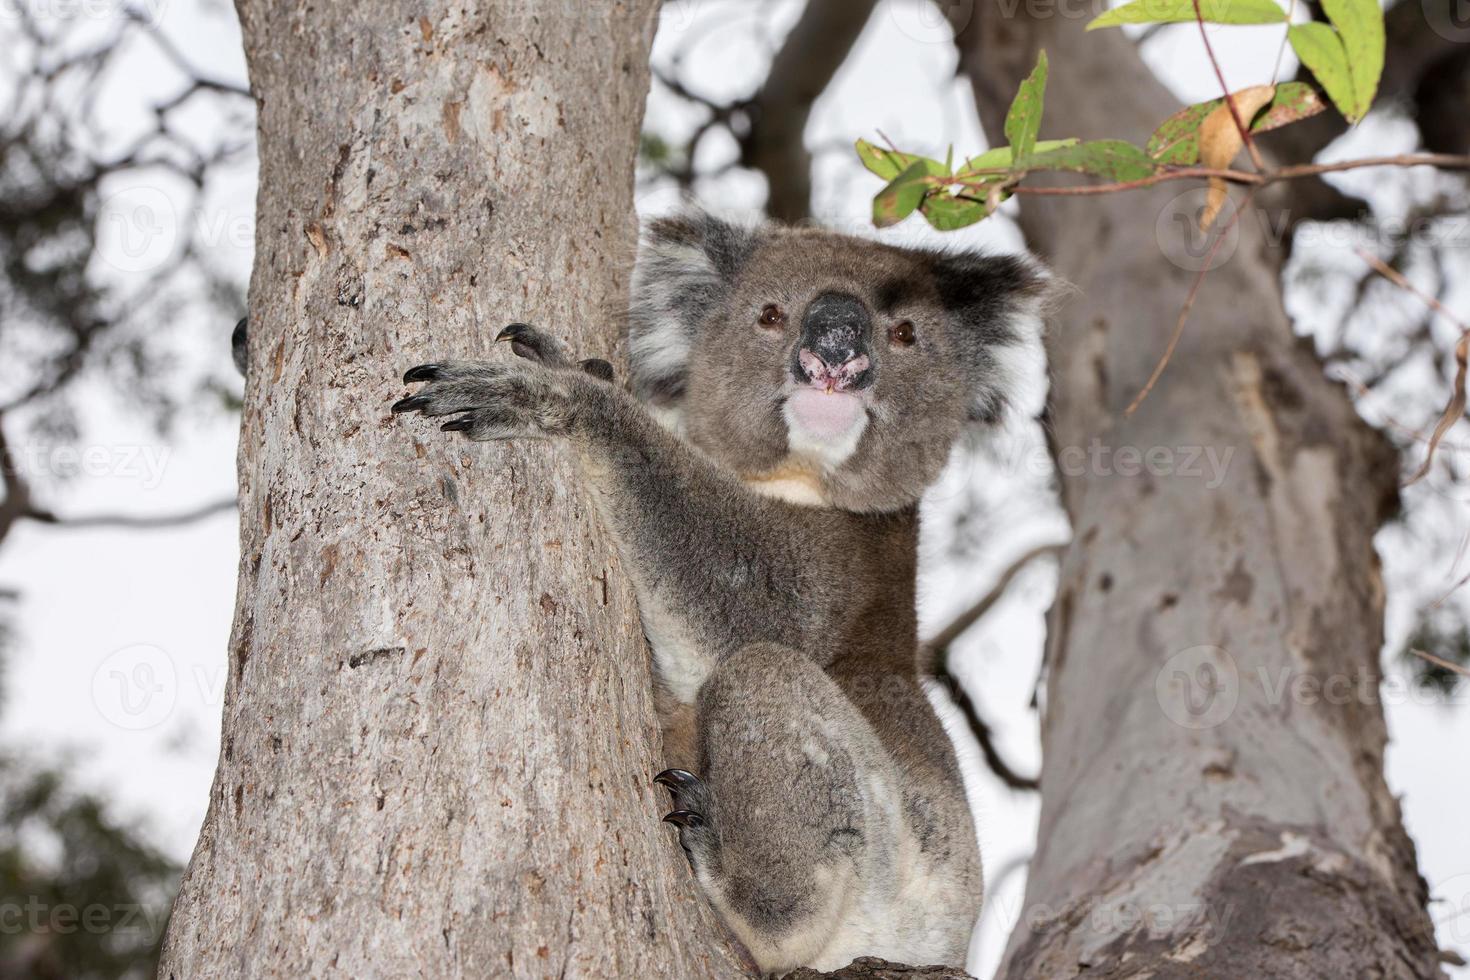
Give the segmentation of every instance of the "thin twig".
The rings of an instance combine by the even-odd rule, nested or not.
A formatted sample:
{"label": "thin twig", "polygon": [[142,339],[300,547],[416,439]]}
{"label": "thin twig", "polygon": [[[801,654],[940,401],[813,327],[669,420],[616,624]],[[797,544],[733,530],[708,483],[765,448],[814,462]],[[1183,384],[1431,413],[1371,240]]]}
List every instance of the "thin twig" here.
{"label": "thin twig", "polygon": [[1193,282],[1178,317],[1174,331],[1163,354],[1146,383],[1124,411],[1124,416],[1129,417],[1135,412],[1151,392],[1173,355],[1181,338],[1191,310],[1206,275],[1212,267],[1214,258],[1222,242],[1226,239],[1253,199],[1255,192],[1253,188],[1235,210],[1231,218],[1222,228],[1205,256],[1204,261]]}
{"label": "thin twig", "polygon": [[979,747],[987,767],[1008,787],[1019,790],[1034,791],[1039,788],[1039,779],[1017,773],[997,750],[991,727],[981,716],[965,688],[948,671],[947,666],[942,665],[935,673],[935,679],[944,689],[964,717]]}
{"label": "thin twig", "polygon": [[1425,458],[1421,466],[1403,485],[1411,485],[1424,477],[1432,466],[1435,450],[1446,433],[1465,414],[1466,396],[1467,362],[1470,362],[1470,327],[1457,317],[1436,298],[1418,289],[1399,272],[1358,246],[1354,251],[1376,272],[1421,300],[1460,329],[1461,335],[1455,346],[1456,372],[1450,400],[1430,436]]}
{"label": "thin twig", "polygon": [[968,692],[949,669],[949,654],[951,645],[990,609],[1004,594],[1019,572],[1037,558],[1059,552],[1064,545],[1050,544],[1032,549],[1019,557],[1006,568],[986,595],[957,616],[924,645],[931,676],[943,687],[965,719],[980,749],[988,768],[1004,783],[1013,789],[1034,790],[1039,787],[1038,779],[1018,774],[1003,758],[995,744],[992,728],[980,715]]}
{"label": "thin twig", "polygon": [[1284,26],[1284,31],[1273,70],[1271,83],[1273,87],[1278,84],[1285,51],[1288,45],[1291,21],[1295,11],[1297,0],[1290,0],[1287,12],[1286,22]]}
{"label": "thin twig", "polygon": [[1428,662],[1466,677],[1470,677],[1470,669],[1464,666],[1415,648],[1410,648],[1410,653]]}

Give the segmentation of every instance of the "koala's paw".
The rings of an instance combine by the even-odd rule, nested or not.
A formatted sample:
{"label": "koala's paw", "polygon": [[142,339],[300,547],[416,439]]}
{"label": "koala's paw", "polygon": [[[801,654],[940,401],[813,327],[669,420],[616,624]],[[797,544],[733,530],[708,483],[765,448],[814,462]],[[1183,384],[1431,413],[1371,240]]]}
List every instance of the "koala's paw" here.
{"label": "koala's paw", "polygon": [[675,809],[663,817],[663,821],[675,824],[679,829],[680,843],[692,865],[696,865],[718,838],[712,824],[711,797],[708,786],[698,777],[682,769],[667,769],[656,775],[653,781],[667,787],[671,793]]}
{"label": "koala's paw", "polygon": [[428,417],[459,416],[441,425],[444,431],[457,431],[476,441],[548,437],[568,434],[575,418],[575,390],[566,373],[535,364],[471,362],[445,362],[416,366],[404,374],[405,383],[425,383],[416,393],[393,404],[393,414],[416,411]]}

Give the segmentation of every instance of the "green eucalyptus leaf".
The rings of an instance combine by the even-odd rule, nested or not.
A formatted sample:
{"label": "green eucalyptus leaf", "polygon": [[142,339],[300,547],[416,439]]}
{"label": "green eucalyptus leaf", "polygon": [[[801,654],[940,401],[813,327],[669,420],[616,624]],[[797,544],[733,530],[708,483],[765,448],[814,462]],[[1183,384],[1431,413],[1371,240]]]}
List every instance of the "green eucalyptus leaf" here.
{"label": "green eucalyptus leaf", "polygon": [[940,231],[956,230],[976,223],[991,214],[982,188],[977,188],[972,192],[966,192],[966,198],[961,198],[945,193],[931,195],[924,200],[919,209],[931,226]]}
{"label": "green eucalyptus leaf", "polygon": [[1370,108],[1383,70],[1385,53],[1385,28],[1383,11],[1377,0],[1322,0],[1323,11],[1336,28],[1342,41],[1352,82],[1355,118],[1361,119]]}
{"label": "green eucalyptus leaf", "polygon": [[[1011,169],[1013,158],[1012,147],[1006,146],[991,149],[966,161],[961,169],[962,173],[983,170]],[[1044,140],[1036,142],[1033,152],[1038,153],[1077,144],[1079,140],[1075,138],[1058,140]]]}
{"label": "green eucalyptus leaf", "polygon": [[1178,111],[1163,122],[1150,137],[1146,145],[1146,153],[1161,164],[1192,165],[1199,160],[1199,129],[1205,119],[1224,99],[1217,99],[1188,106]]}
{"label": "green eucalyptus leaf", "polygon": [[1250,128],[1251,133],[1261,133],[1276,129],[1297,121],[1314,116],[1324,111],[1327,107],[1319,92],[1309,84],[1301,82],[1285,82],[1277,85],[1276,92],[1271,102],[1255,119]]}
{"label": "green eucalyptus leaf", "polygon": [[1043,49],[1039,54],[1037,63],[1031,74],[1021,83],[1008,111],[1004,124],[1004,132],[1018,165],[1023,166],[1034,149],[1041,124],[1048,67],[1046,54]]}
{"label": "green eucalyptus leaf", "polygon": [[913,162],[875,196],[873,203],[873,221],[876,227],[887,227],[898,223],[913,213],[931,187],[925,180],[931,175],[923,162]]}
{"label": "green eucalyptus leaf", "polygon": [[1065,170],[1090,174],[1118,182],[1138,180],[1150,176],[1156,171],[1158,163],[1140,148],[1125,141],[1109,139],[1085,142],[1077,145],[1034,154],[1026,164],[1029,170]]}
{"label": "green eucalyptus leaf", "polygon": [[884,180],[892,180],[914,163],[923,163],[929,175],[940,176],[950,173],[948,168],[939,161],[913,154],[903,153],[878,146],[859,138],[854,146],[861,161],[868,170]]}
{"label": "green eucalyptus leaf", "polygon": [[1288,36],[1293,50],[1312,73],[1342,114],[1351,122],[1356,122],[1361,116],[1343,42],[1337,32],[1327,25],[1318,21],[1290,26]]}
{"label": "green eucalyptus leaf", "polygon": [[1209,23],[1234,24],[1259,24],[1282,23],[1287,20],[1286,12],[1272,0],[1199,0],[1198,16],[1193,0],[1135,0],[1130,3],[1109,10],[1087,24],[1087,30],[1131,24],[1192,22],[1199,19]]}

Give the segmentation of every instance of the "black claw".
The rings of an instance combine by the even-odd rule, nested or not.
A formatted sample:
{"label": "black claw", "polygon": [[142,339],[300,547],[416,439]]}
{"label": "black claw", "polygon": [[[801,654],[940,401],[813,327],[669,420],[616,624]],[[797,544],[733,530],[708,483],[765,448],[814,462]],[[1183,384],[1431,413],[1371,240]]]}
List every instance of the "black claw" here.
{"label": "black claw", "polygon": [[680,809],[673,811],[662,818],[664,822],[673,823],[681,827],[694,828],[703,827],[704,819],[702,815],[694,811]]}
{"label": "black claw", "polygon": [[535,329],[528,324],[520,322],[516,322],[508,325],[500,331],[496,338],[497,342],[508,340],[517,337],[526,332]]}
{"label": "black claw", "polygon": [[579,365],[584,372],[605,382],[611,383],[614,379],[614,371],[612,365],[607,361],[597,358],[591,358],[581,361]]}
{"label": "black claw", "polygon": [[396,401],[391,407],[391,412],[395,414],[411,411],[421,408],[428,404],[429,398],[422,396],[411,396]]}
{"label": "black claw", "polygon": [[653,782],[660,784],[675,790],[699,784],[699,779],[691,773],[682,769],[672,768],[662,771],[653,777]]}
{"label": "black claw", "polygon": [[437,378],[441,370],[441,365],[431,363],[417,366],[410,369],[403,376],[404,382],[432,381]]}
{"label": "black claw", "polygon": [[466,415],[452,420],[441,425],[441,431],[462,431],[470,429],[473,424],[473,416]]}

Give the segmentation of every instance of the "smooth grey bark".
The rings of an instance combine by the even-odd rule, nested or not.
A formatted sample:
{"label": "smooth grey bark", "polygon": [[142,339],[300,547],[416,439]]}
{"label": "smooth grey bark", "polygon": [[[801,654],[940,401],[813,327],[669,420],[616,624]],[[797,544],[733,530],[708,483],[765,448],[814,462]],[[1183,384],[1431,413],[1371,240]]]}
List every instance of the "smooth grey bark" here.
{"label": "smooth grey bark", "polygon": [[550,328],[586,356],[612,354],[635,232],[632,177],[656,2],[400,4],[379,0],[301,5],[242,0],[239,9],[259,112],[260,182],[256,262],[251,290],[251,362],[239,453],[242,553],[219,762],[207,818],[168,927],[162,976],[721,976],[738,972],[661,816],[668,804],[648,781],[660,765],[646,654],[631,591],[560,447],[531,443],[473,446],[388,415],[405,367],[441,357],[499,357],[492,340],[507,321],[524,318]]}
{"label": "smooth grey bark", "polygon": [[[1439,976],[1438,957],[1412,846],[1382,775],[1385,728],[1377,697],[1384,600],[1373,533],[1396,505],[1397,460],[1383,439],[1360,420],[1342,388],[1326,380],[1309,344],[1295,338],[1282,308],[1279,250],[1253,213],[1242,219],[1238,246],[1206,279],[1180,347],[1152,395],[1131,418],[1122,414],[1163,352],[1204,249],[1184,229],[1198,212],[1203,192],[1166,187],[1102,197],[1024,197],[1019,218],[1029,243],[1077,290],[1050,326],[1052,450],[1061,464],[1063,500],[1075,530],[1049,621],[1039,839],[1024,904],[1000,974],[1013,978],[1096,976]],[[1178,106],[1119,31],[1082,32],[1086,20],[1049,5],[979,4],[957,38],[987,132],[998,140],[1007,104],[1043,46],[1051,61],[1043,136],[1142,140]],[[1190,457],[1202,466],[1212,451],[1224,463],[1218,488],[1184,470]],[[1119,461],[1122,447],[1156,453],[1154,467]]]}

